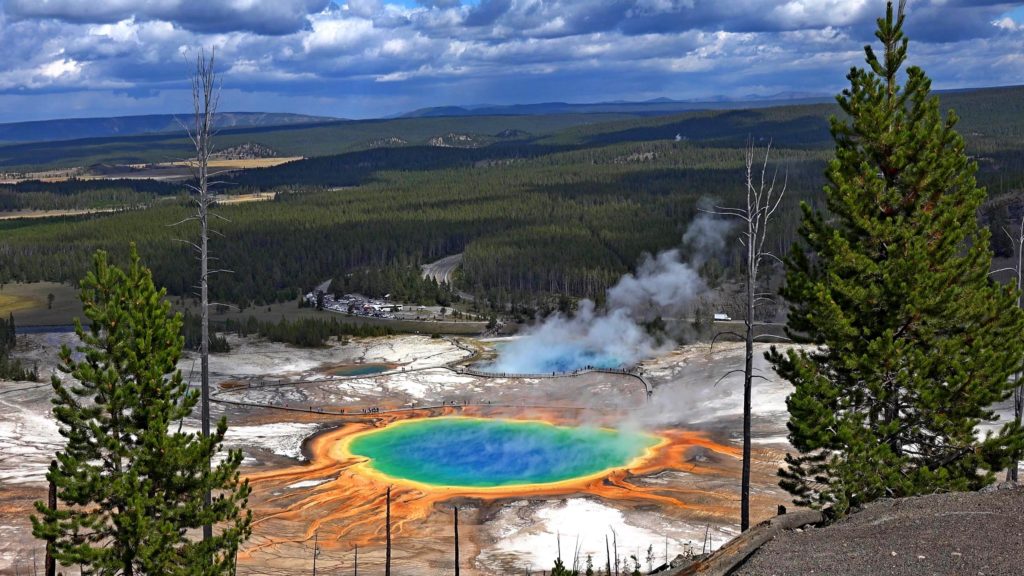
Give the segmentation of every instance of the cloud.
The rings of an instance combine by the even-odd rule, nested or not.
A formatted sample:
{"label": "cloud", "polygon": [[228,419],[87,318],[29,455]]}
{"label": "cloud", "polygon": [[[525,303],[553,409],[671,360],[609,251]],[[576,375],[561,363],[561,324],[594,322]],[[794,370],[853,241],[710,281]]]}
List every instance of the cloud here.
{"label": "cloud", "polygon": [[451,8],[461,6],[461,0],[416,0],[416,3],[422,6],[430,8]]}
{"label": "cloud", "polygon": [[193,31],[204,32],[221,32],[241,30],[270,35],[287,34],[303,28],[306,24],[306,16],[328,8],[329,0],[66,0],[7,0],[3,6],[6,14],[13,19],[51,19],[77,23],[111,23],[133,18],[141,20],[163,20]]}
{"label": "cloud", "polygon": [[[185,56],[200,46],[215,47],[223,80],[240,93],[273,94],[275,105],[315,98],[314,113],[352,117],[385,115],[425,106],[456,104],[702,97],[788,91],[826,93],[842,89],[849,66],[862,64],[862,47],[873,40],[874,19],[885,9],[883,0],[489,0],[465,3],[453,0],[7,0],[0,5],[0,31],[5,43],[0,58],[0,93],[64,94],[79,89],[143,95],[185,88]],[[942,89],[1021,82],[1024,72],[1021,4],[981,0],[918,0],[910,2],[911,63],[921,65]],[[18,119],[25,109],[14,106],[4,119]],[[243,105],[226,97],[225,107]],[[161,99],[142,98],[155,107]],[[83,95],[80,102],[98,102]]]}
{"label": "cloud", "polygon": [[361,46],[374,34],[373,21],[359,17],[345,17],[315,20],[311,32],[305,35],[302,41],[303,47],[307,53],[327,51],[335,54]]}

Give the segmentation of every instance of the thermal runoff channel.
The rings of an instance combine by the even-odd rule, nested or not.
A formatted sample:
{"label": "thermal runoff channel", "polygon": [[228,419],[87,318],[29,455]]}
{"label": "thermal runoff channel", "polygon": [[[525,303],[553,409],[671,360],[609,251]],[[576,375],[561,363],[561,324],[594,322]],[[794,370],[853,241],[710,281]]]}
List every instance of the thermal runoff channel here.
{"label": "thermal runoff channel", "polygon": [[553,483],[601,474],[611,469],[625,467],[661,442],[659,438],[647,434],[598,428],[558,426],[539,421],[499,420],[455,417],[404,421],[353,437],[347,449],[354,455],[367,458],[372,469],[391,477],[429,485],[482,488]]}

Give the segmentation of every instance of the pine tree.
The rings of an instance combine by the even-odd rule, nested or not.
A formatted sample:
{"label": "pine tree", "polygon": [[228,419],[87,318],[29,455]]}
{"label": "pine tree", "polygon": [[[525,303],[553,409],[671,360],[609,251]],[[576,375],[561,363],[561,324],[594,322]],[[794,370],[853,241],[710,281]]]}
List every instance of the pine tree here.
{"label": "pine tree", "polygon": [[[206,437],[182,431],[181,424],[199,400],[175,368],[183,346],[180,314],[171,315],[165,291],[155,289],[150,272],[141,264],[133,244],[127,271],[108,265],[106,253],[96,252],[93,268],[81,283],[82,308],[91,325],[87,330],[76,319],[80,358],[65,345],[60,352],[61,370],[71,378],[53,377],[54,415],[67,442],[47,476],[57,487],[60,504],[54,512],[42,502],[35,503],[40,517],[32,517],[34,536],[46,540],[55,559],[65,565],[80,564],[90,573],[99,575],[164,574],[214,575],[232,573],[236,549],[250,532],[251,512],[245,511],[249,489],[247,482],[239,483],[240,451],[232,451],[218,466],[209,464],[222,445],[227,426],[223,418],[214,434]],[[201,542],[196,531],[206,523],[222,527],[214,538]],[[207,489],[219,494],[208,508],[202,501]]]}
{"label": "pine tree", "polygon": [[989,231],[979,226],[976,214],[987,193],[975,183],[976,166],[965,156],[963,139],[955,132],[956,114],[943,118],[924,71],[916,67],[907,68],[905,88],[898,83],[909,45],[902,31],[905,1],[895,15],[891,1],[876,33],[885,50],[880,59],[869,45],[865,48],[869,70],[854,68],[848,76],[851,85],[837,99],[847,118],[832,118],[831,125],[837,156],[828,166],[826,192],[829,215],[814,213],[805,203],[801,232],[807,247],[796,247],[788,260],[784,295],[792,304],[788,328],[817,346],[811,351],[769,352],[775,370],[796,387],[788,400],[790,442],[800,453],[787,455],[780,483],[802,505],[829,507],[837,514],[877,498],[979,488],[989,483],[1022,441],[1021,427],[1011,424],[980,439],[974,434],[978,423],[995,419],[989,407],[1009,396],[1013,385],[1007,379],[1019,367],[1024,347],[1024,318],[1015,306],[1016,288],[1003,288],[990,280]]}
{"label": "pine tree", "polygon": [[556,558],[553,568],[550,572],[550,576],[576,576],[578,572],[566,568],[561,558]]}

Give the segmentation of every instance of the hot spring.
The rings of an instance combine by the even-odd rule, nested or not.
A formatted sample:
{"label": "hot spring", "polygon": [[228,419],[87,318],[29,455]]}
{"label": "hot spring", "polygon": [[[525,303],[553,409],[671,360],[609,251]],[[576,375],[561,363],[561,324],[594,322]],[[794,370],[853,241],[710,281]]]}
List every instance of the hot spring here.
{"label": "hot spring", "polygon": [[474,368],[488,373],[531,374],[566,373],[589,368],[606,369],[622,368],[623,364],[622,360],[608,353],[590,349],[580,344],[568,342],[546,343],[542,346],[536,346],[527,338],[497,345],[495,349],[498,355],[494,361],[482,363]]}
{"label": "hot spring", "polygon": [[662,440],[649,434],[594,428],[563,427],[543,422],[454,417],[404,421],[351,437],[347,448],[350,454],[367,458],[369,468],[390,477],[434,486],[480,488],[553,483],[597,475],[611,469],[626,467],[648,454]]}
{"label": "hot spring", "polygon": [[366,376],[383,373],[393,369],[394,365],[379,363],[357,363],[337,366],[330,370],[330,374],[343,377]]}

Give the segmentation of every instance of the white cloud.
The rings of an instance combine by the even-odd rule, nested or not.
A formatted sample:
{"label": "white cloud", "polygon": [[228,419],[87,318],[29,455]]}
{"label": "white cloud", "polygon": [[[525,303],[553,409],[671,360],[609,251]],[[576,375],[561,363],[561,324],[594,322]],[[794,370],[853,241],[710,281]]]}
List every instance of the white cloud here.
{"label": "white cloud", "polygon": [[365,41],[374,33],[373,21],[367,19],[355,17],[345,17],[341,18],[329,18],[313,20],[312,31],[304,35],[302,42],[305,52],[310,53],[321,51],[337,52],[363,46]]}
{"label": "white cloud", "polygon": [[205,31],[245,30],[264,34],[285,34],[305,27],[307,15],[319,12],[328,7],[330,0],[5,0],[4,11],[9,17],[20,20],[37,19],[53,19],[78,23],[113,23],[128,19],[173,21],[190,30]]}
{"label": "white cloud", "polygon": [[[379,0],[197,0],[0,0],[0,31],[5,43],[0,58],[0,92],[127,89],[156,110],[163,100],[144,100],[149,94],[184,87],[187,70],[183,56],[202,46],[215,46],[225,85],[239,88],[239,94],[277,94],[281,102],[315,98],[323,113],[351,116],[394,113],[409,107],[459,103],[558,100],[586,101],[662,96],[689,98],[720,94],[743,95],[753,87],[780,87],[799,92],[831,92],[841,86],[848,66],[862,63],[861,47],[869,41],[881,0],[551,0],[487,0],[465,5],[455,0],[424,0],[413,4]],[[976,5],[966,0],[923,0],[911,4],[911,63],[922,65],[942,88],[1020,82],[1021,27],[1006,15],[1006,5]]]}
{"label": "white cloud", "polygon": [[1024,30],[1024,25],[1021,25],[1008,16],[1006,16],[992,22],[994,26],[1002,30],[1014,32],[1015,31]]}
{"label": "white cloud", "polygon": [[37,69],[39,74],[47,78],[55,79],[64,76],[77,76],[81,71],[81,64],[73,59],[63,58],[48,63],[41,66]]}

